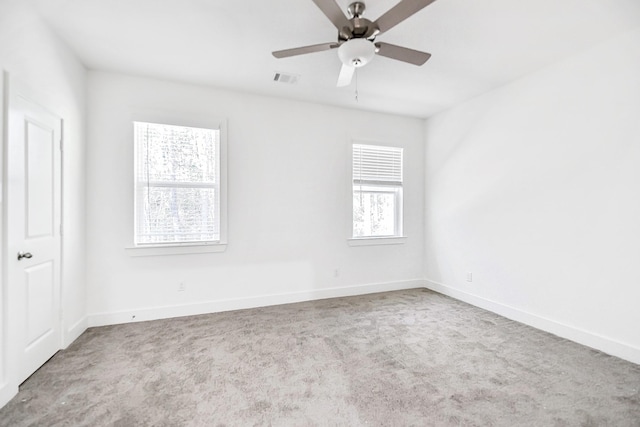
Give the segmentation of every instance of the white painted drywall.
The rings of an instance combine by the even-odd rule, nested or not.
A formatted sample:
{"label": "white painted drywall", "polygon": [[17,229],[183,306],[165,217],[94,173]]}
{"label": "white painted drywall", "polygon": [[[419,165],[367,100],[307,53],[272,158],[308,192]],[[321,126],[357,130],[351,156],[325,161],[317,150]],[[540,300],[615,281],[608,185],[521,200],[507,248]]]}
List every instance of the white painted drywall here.
{"label": "white painted drywall", "polygon": [[[423,150],[423,124],[421,120],[251,95],[223,90],[99,72],[90,72],[88,82],[87,244],[88,308],[92,325],[145,319],[275,303],[422,284],[423,240],[422,210],[424,205]],[[124,250],[133,244],[133,141],[132,120],[140,113],[156,112],[161,116],[226,118],[228,123],[228,249],[222,253],[137,257],[132,257]],[[350,247],[347,243],[350,230],[351,208],[350,142],[351,138],[399,144],[405,148],[405,221],[406,243],[401,245]],[[186,291],[178,292],[180,282],[185,283]]]}
{"label": "white painted drywall", "polygon": [[[18,79],[39,96],[38,102],[48,107],[64,119],[63,127],[65,146],[63,157],[63,219],[64,233],[62,253],[62,275],[63,345],[67,345],[86,329],[86,316],[84,228],[84,180],[85,85],[86,71],[82,65],[65,45],[59,41],[39,19],[27,2],[16,0],[3,0],[0,4],[0,70],[8,71],[10,79]],[[6,323],[4,304],[11,303],[3,297],[0,309],[0,343],[2,349],[0,359],[0,408],[17,392],[17,384],[11,379],[12,367],[6,364],[7,351],[11,348],[4,334],[11,326]],[[2,273],[2,295],[6,295],[6,284]],[[0,117],[4,117],[3,106],[0,102]],[[0,177],[4,176],[0,161]]]}
{"label": "white painted drywall", "polygon": [[[640,29],[611,40],[434,117],[426,122],[425,272],[431,287],[491,308],[549,330],[640,363],[640,54]],[[467,272],[473,272],[473,282],[466,282]]]}

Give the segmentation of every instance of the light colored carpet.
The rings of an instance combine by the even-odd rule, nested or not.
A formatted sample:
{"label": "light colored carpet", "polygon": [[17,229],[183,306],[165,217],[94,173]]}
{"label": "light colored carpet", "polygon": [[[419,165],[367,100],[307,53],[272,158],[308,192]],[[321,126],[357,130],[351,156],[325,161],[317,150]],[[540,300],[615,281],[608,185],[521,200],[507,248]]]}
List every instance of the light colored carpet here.
{"label": "light colored carpet", "polygon": [[295,426],[329,425],[440,426],[640,426],[640,366],[606,355],[424,289],[318,301],[232,312],[88,329],[72,346],[54,357],[21,386],[19,394],[0,411],[1,426],[51,425],[88,426],[114,425],[125,426],[250,426],[254,425]]}

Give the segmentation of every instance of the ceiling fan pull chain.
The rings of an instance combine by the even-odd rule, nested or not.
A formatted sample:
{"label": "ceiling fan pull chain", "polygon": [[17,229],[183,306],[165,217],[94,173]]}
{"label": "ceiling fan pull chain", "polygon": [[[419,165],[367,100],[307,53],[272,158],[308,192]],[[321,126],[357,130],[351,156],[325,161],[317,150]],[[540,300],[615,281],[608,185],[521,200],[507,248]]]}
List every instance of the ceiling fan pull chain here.
{"label": "ceiling fan pull chain", "polygon": [[356,68],[355,71],[355,78],[356,82],[355,89],[355,100],[357,104],[358,102],[358,68]]}

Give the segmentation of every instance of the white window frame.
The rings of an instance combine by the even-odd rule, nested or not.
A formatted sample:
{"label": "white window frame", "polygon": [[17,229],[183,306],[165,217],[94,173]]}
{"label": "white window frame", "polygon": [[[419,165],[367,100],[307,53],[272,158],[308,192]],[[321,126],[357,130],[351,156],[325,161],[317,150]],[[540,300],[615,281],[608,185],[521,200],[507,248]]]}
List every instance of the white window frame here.
{"label": "white window frame", "polygon": [[[166,117],[168,115],[148,114],[138,114],[131,118],[131,133],[134,164],[133,169],[133,220],[131,233],[132,239],[131,245],[125,248],[129,256],[149,256],[191,254],[219,252],[224,252],[227,247],[227,153],[227,119],[183,117],[185,118]],[[142,244],[136,245],[135,240],[135,229],[138,219],[137,204],[135,198],[137,197],[135,189],[137,184],[137,149],[134,138],[134,122],[145,122],[176,126],[210,129],[219,131],[219,144],[216,162],[219,169],[219,240],[213,241],[175,243]]]}
{"label": "white window frame", "polygon": [[[388,245],[393,244],[403,244],[407,241],[404,232],[404,176],[400,185],[390,183],[370,181],[368,184],[362,181],[356,183],[354,177],[354,147],[357,145],[401,149],[403,154],[402,169],[403,176],[405,167],[404,162],[404,147],[388,143],[383,143],[359,140],[354,139],[349,146],[350,152],[349,172],[350,184],[349,198],[350,212],[349,230],[350,236],[347,240],[350,246]],[[371,189],[371,192],[380,192],[393,194],[395,199],[395,234],[387,236],[354,236],[354,220],[353,216],[354,212],[353,195],[356,185],[364,190]]]}

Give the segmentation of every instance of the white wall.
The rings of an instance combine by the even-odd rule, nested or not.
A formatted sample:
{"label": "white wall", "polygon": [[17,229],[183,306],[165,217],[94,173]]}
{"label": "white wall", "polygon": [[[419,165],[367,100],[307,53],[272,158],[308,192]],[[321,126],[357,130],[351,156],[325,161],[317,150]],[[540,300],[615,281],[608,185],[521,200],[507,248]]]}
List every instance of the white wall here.
{"label": "white wall", "polygon": [[[8,71],[10,79],[18,79],[40,97],[38,101],[65,119],[63,128],[65,145],[63,157],[63,220],[64,232],[62,256],[62,273],[63,345],[67,345],[86,329],[86,299],[84,277],[84,155],[85,69],[65,45],[58,40],[38,18],[29,7],[28,2],[17,0],[3,0],[0,4],[0,70]],[[0,363],[0,407],[17,392],[17,385],[11,381],[10,368],[6,364],[6,356],[9,346],[5,339],[7,330],[6,304],[10,303],[3,296],[0,311],[1,326],[0,331],[1,350]],[[2,296],[6,295],[5,276],[2,272]],[[0,104],[0,117],[5,118],[4,106]],[[4,177],[0,161],[0,177]],[[7,207],[2,205],[0,216]],[[0,120],[0,129],[4,120]]]}
{"label": "white wall", "polygon": [[[426,126],[426,193],[425,268],[430,287],[541,328],[640,363],[640,54],[640,29],[601,44],[589,50],[427,120]],[[466,282],[467,272],[473,272],[473,282]]]}
{"label": "white wall", "polygon": [[[423,122],[418,120],[238,93],[229,91],[90,71],[88,82],[88,116],[89,132],[87,194],[88,308],[91,325],[139,320],[220,310],[421,285],[423,254]],[[222,117],[228,120],[228,249],[223,253],[141,257],[131,257],[124,249],[132,245],[133,225],[133,161],[132,122],[135,113],[149,110],[179,117]],[[399,144],[405,147],[405,229],[408,239],[404,245],[353,247],[347,245],[350,229],[350,137]],[[179,282],[185,282],[186,292],[178,292]]]}

